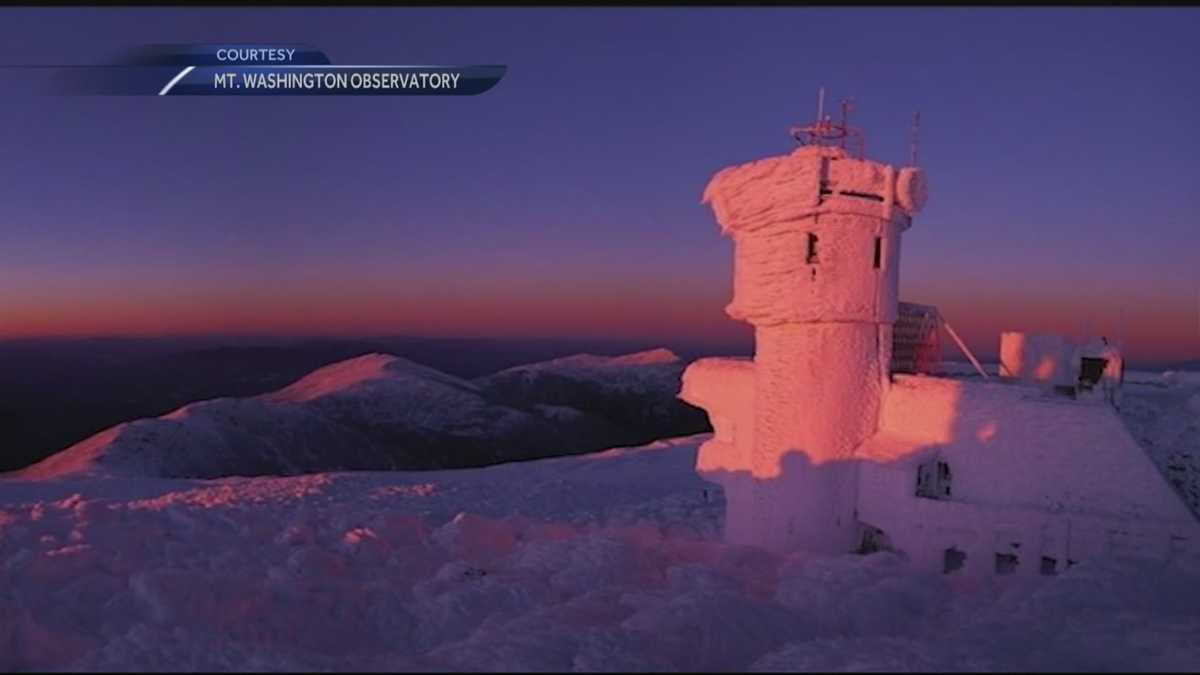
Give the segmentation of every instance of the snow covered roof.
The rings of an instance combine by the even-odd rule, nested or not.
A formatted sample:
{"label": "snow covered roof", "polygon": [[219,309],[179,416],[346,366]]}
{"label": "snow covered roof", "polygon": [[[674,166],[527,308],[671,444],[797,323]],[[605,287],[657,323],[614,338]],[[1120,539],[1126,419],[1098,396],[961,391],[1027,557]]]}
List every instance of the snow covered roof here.
{"label": "snow covered roof", "polygon": [[923,171],[914,167],[897,168],[876,162],[850,158],[845,151],[835,147],[803,146],[786,155],[770,157],[726,168],[715,174],[704,190],[702,202],[711,205],[724,232],[751,231],[772,223],[796,220],[817,213],[852,213],[890,220],[896,207],[909,216],[923,208],[927,195]]}
{"label": "snow covered roof", "polygon": [[956,492],[981,505],[1012,506],[1181,521],[1193,520],[1190,512],[1112,409],[1055,395],[1043,388],[1013,383],[989,382],[923,376],[895,375],[880,413],[880,430],[857,449],[854,456],[866,462],[905,470],[936,457],[949,462],[954,472]]}

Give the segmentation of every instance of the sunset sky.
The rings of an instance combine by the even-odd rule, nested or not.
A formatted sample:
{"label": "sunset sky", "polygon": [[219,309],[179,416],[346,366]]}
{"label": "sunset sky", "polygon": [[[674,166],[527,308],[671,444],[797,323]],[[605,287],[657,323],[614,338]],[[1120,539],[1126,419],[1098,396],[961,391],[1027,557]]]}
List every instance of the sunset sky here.
{"label": "sunset sky", "polygon": [[1200,359],[1200,9],[563,8],[559,9],[0,9],[0,64],[101,64],[132,45],[169,42],[311,42],[340,64],[506,64],[509,72],[493,90],[478,97],[38,97],[5,87],[0,121],[0,336],[196,334],[406,334],[436,336],[603,336],[732,343],[749,333],[722,312],[731,295],[732,247],[699,197],[711,174],[728,165],[792,151],[788,126],[814,117],[817,87],[825,85],[830,102],[853,96],[871,159],[906,164],[913,110],[922,112],[920,163],[929,174],[930,200],[902,244],[901,298],[936,305],[974,348],[991,355],[1006,328],[1104,334],[1122,339],[1134,360]]}

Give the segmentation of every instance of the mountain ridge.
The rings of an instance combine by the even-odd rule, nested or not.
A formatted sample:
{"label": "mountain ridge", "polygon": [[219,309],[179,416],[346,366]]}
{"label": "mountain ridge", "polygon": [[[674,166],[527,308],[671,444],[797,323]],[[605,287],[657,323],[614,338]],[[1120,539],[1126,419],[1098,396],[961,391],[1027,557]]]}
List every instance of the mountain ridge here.
{"label": "mountain ridge", "polygon": [[703,413],[674,398],[684,363],[671,350],[655,349],[615,357],[578,354],[512,368],[469,381],[398,356],[375,352],[325,365],[277,390],[249,397],[220,397],[191,402],[161,416],[127,421],[103,430],[35,464],[7,474],[16,478],[49,479],[71,476],[137,475],[185,478],[296,474],[335,470],[410,470],[459,468],[599,450],[709,429]]}

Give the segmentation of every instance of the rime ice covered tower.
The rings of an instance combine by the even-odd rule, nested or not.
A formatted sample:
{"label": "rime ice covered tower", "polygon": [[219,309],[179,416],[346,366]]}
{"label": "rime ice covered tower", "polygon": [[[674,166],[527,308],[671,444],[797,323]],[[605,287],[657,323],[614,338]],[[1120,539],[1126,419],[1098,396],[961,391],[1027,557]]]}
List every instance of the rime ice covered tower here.
{"label": "rime ice covered tower", "polygon": [[755,327],[754,359],[707,358],[696,361],[684,374],[681,398],[708,411],[715,437],[701,447],[696,469],[709,480],[723,484],[727,498],[726,538],[732,542],[758,545],[777,550],[800,549],[825,552],[849,552],[857,543],[856,505],[858,478],[853,452],[878,429],[881,404],[889,383],[893,323],[896,319],[901,236],[927,198],[923,173],[915,167],[899,168],[851,156],[843,147],[807,144],[788,154],[726,168],[714,176],[703,193],[722,229],[735,243],[734,292],[726,313]]}
{"label": "rime ice covered tower", "polygon": [[1115,412],[1124,365],[1117,350],[1103,340],[1074,349],[1061,340],[1011,333],[1001,341],[1005,378],[943,377],[906,369],[910,356],[893,361],[892,341],[909,350],[914,307],[955,335],[935,308],[897,303],[900,240],[927,197],[922,171],[876,163],[828,143],[846,140],[850,128],[820,121],[792,132],[805,144],[789,154],[730,167],[715,174],[704,194],[724,232],[734,239],[734,296],[726,312],[756,328],[753,359],[709,358],[696,361],[683,373],[680,398],[706,409],[715,432],[699,449],[695,468],[704,478],[721,484],[726,495],[726,540],[784,551],[796,548],[826,554],[889,549],[906,555],[918,568],[957,575],[1058,574],[1089,557],[1200,561],[1200,523]]}

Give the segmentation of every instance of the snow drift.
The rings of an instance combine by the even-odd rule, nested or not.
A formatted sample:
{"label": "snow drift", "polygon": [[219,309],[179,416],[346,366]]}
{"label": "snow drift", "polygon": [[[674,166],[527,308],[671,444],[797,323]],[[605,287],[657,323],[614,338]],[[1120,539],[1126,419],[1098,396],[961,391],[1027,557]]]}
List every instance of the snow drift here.
{"label": "snow drift", "polygon": [[0,482],[0,670],[335,670],[432,671],[793,670],[1197,670],[1200,666],[1200,569],[1133,562],[1080,563],[1056,577],[998,577],[977,581],[921,572],[895,554],[848,555],[778,554],[720,541],[724,503],[692,470],[701,436],[594,454],[455,471],[321,474],[281,478],[230,478],[208,481],[132,478]]}

